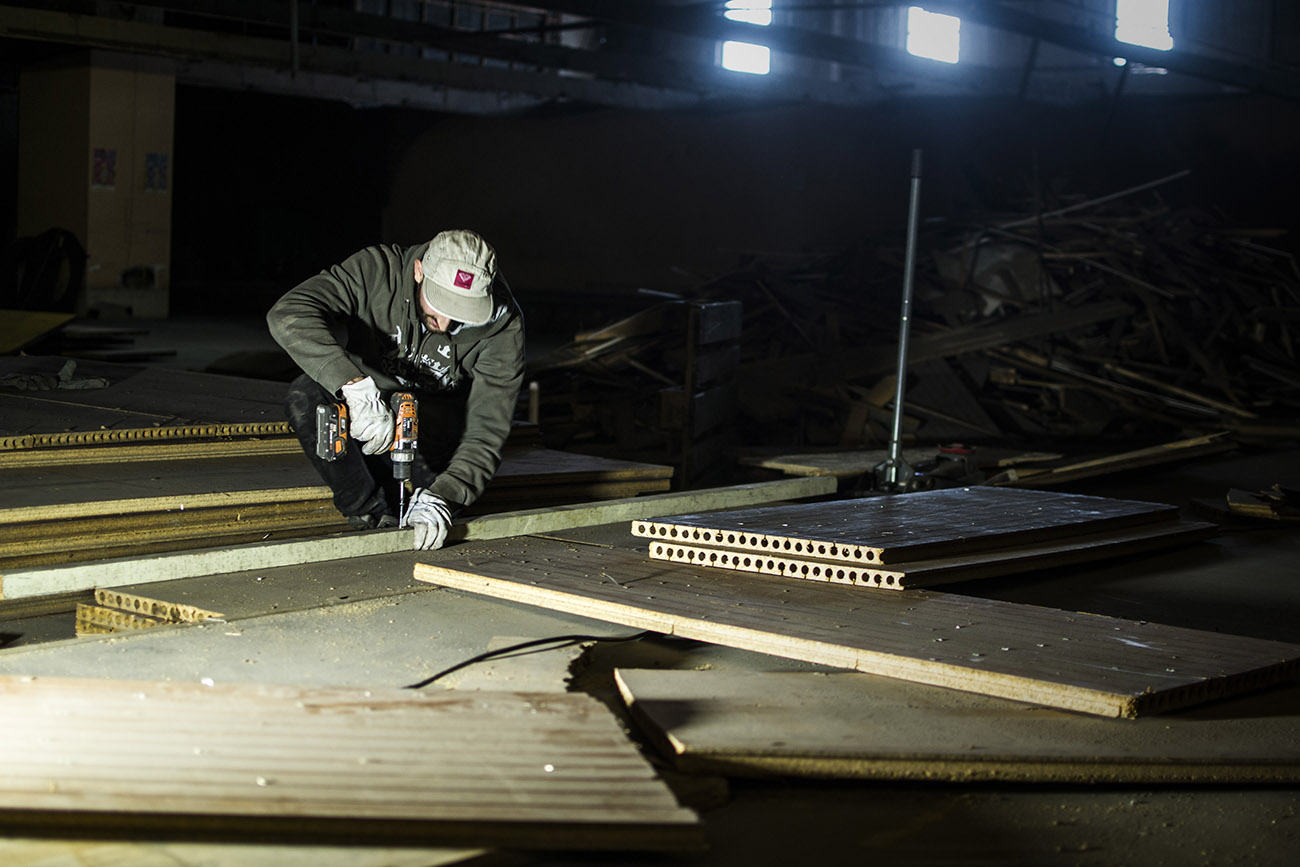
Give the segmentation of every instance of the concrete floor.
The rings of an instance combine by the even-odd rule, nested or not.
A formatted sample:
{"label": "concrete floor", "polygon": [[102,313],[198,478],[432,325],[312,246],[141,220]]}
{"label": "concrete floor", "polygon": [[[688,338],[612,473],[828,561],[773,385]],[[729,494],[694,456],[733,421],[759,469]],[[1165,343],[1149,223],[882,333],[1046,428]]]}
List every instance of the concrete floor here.
{"label": "concrete floor", "polygon": [[[696,780],[681,787],[682,797],[702,809],[711,849],[700,856],[523,855],[521,863],[739,865],[857,859],[914,864],[1291,864],[1300,848],[1300,789],[1293,787],[1161,787],[832,783],[801,780],[754,781]],[[159,629],[135,634],[35,643],[0,651],[0,673],[236,682],[402,686],[485,650],[533,638],[563,634],[626,635],[623,627],[418,584],[409,577],[415,560],[467,554],[465,545],[444,552],[387,555],[313,566],[222,576],[227,591],[246,599],[267,593],[264,611],[219,624]],[[1300,638],[1300,535],[1293,527],[1231,524],[1217,538],[1192,549],[951,586],[945,590],[1289,641]],[[819,670],[817,666],[708,644],[654,638],[526,654],[472,666],[429,688],[585,689],[618,708],[611,673],[618,666],[750,672]],[[1221,498],[1229,487],[1300,486],[1300,461],[1291,453],[1243,453],[1077,485],[1075,491],[1183,504],[1197,498]],[[569,536],[595,541],[626,537],[624,526],[574,531]],[[924,745],[924,719],[917,719],[918,744]]]}
{"label": "concrete floor", "polygon": [[[973,785],[674,779],[683,799],[701,810],[710,844],[707,854],[682,857],[522,853],[488,862],[557,865],[631,864],[740,865],[868,860],[886,864],[1109,865],[1290,865],[1300,850],[1300,787]],[[0,632],[29,632],[0,653],[0,674],[374,686],[403,686],[486,650],[533,638],[563,634],[626,635],[623,627],[418,584],[410,578],[412,563],[435,555],[394,555],[212,578],[240,599],[267,599],[262,611],[227,622],[96,638],[73,639],[68,616],[4,624]],[[1194,548],[945,587],[947,591],[1294,642],[1300,641],[1300,532],[1293,526],[1231,523],[1216,538]],[[809,664],[718,646],[661,637],[626,643],[605,643],[511,656],[465,668],[428,689],[583,689],[621,709],[611,677],[616,666],[750,672],[823,670]],[[1185,507],[1197,499],[1221,500],[1229,488],[1300,487],[1300,456],[1295,451],[1245,451],[1177,466],[1080,482],[1068,487],[1073,492],[1164,502]],[[452,853],[347,849],[165,846],[143,843],[129,852],[116,845],[94,853],[99,864],[424,864],[447,863],[466,856]],[[244,317],[213,339],[209,324],[180,318],[156,325],[143,343],[177,347],[181,352],[162,363],[197,370],[231,352],[274,352],[259,317]],[[25,863],[83,863],[43,849],[24,851]],[[571,534],[605,541],[625,533],[614,526]],[[1279,704],[1294,700],[1295,685],[1275,692]],[[924,719],[917,719],[918,744],[924,745]]]}

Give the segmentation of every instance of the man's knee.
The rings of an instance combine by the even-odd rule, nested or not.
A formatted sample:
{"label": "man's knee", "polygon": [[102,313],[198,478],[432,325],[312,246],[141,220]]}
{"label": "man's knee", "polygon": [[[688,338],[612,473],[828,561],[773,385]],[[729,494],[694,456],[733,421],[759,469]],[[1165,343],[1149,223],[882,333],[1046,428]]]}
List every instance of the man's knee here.
{"label": "man's knee", "polygon": [[304,373],[292,381],[288,388],[285,401],[286,416],[294,430],[314,430],[316,406],[334,400],[317,382]]}

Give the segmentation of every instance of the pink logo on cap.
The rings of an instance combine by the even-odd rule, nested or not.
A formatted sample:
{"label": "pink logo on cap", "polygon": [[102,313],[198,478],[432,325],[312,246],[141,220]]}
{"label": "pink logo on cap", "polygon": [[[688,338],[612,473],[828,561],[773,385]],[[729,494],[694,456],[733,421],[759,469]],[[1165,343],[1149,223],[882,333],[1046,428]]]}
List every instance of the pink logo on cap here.
{"label": "pink logo on cap", "polygon": [[453,284],[458,288],[471,289],[474,277],[472,273],[457,269]]}

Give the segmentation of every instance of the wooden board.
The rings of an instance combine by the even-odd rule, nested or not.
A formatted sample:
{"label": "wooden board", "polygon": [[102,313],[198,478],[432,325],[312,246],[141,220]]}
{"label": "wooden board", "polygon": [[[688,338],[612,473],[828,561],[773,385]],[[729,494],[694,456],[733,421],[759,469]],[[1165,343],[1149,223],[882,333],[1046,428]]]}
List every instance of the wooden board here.
{"label": "wooden board", "polygon": [[175,622],[97,605],[78,604],[76,610],[76,621],[75,626],[77,635],[135,631],[167,625]]}
{"label": "wooden board", "polygon": [[99,588],[94,591],[93,599],[96,605],[171,622],[202,622],[213,619],[224,619],[224,613],[181,602],[168,601],[112,588]]}
{"label": "wooden board", "polygon": [[[267,456],[249,456],[127,463],[88,464],[3,470],[4,493],[0,501],[0,520],[7,522],[62,516],[77,517],[89,513],[90,504],[113,501],[121,502],[116,508],[101,507],[109,513],[126,511],[135,512],[213,504],[225,497],[232,504],[273,501],[280,499],[328,498],[330,493],[300,450],[295,453]],[[18,509],[48,508],[47,514],[14,512]],[[295,493],[290,489],[311,490],[307,494]]]}
{"label": "wooden board", "polygon": [[[239,496],[228,499],[238,505],[204,505],[211,501],[222,502],[220,495],[197,495],[187,509],[184,500],[170,508],[134,511],[129,509],[112,510],[113,503],[70,504],[68,511],[84,510],[92,514],[47,517],[41,520],[0,522],[0,569],[8,570],[80,562],[187,548],[211,547],[240,540],[279,539],[344,532],[350,529],[328,498],[240,503]],[[11,514],[44,513],[40,507],[29,510],[6,510]],[[300,494],[314,489],[293,489]]]}
{"label": "wooden board", "polygon": [[119,428],[82,431],[50,432],[0,437],[0,450],[6,453],[19,451],[34,452],[59,452],[70,449],[82,451],[101,446],[118,446],[128,453],[133,449],[144,444],[175,444],[181,441],[215,441],[230,438],[289,438],[294,436],[287,422],[257,422],[250,423],[161,426],[144,428]]}
{"label": "wooden board", "polygon": [[672,479],[673,466],[622,460],[537,447],[508,449],[504,451],[501,465],[492,484],[492,488],[527,486],[551,484],[601,483]]}
{"label": "wooden board", "polygon": [[1131,717],[1193,704],[1289,680],[1300,673],[1300,646],[1163,625],[920,590],[892,592],[652,561],[637,552],[531,539],[504,542],[494,554],[415,565],[414,578],[430,583],[635,627],[797,659],[1097,715]]}
{"label": "wooden board", "polygon": [[986,484],[1028,488],[1044,488],[1082,479],[1186,460],[1191,458],[1223,453],[1237,447],[1228,433],[1221,432],[1204,436],[1186,439],[1050,468],[1022,470],[1012,468],[988,480]]}
{"label": "wooden board", "polygon": [[[334,507],[331,495],[294,441],[294,453],[277,457],[249,457],[161,462],[49,466],[3,471],[7,488],[0,514],[0,570],[8,571],[248,542],[344,532],[349,527]],[[537,449],[516,449],[527,457],[504,462],[502,472],[469,514],[635,496],[667,489],[672,468]],[[174,443],[157,448],[188,448],[186,444]],[[246,490],[240,486],[260,484],[267,487]],[[157,496],[127,496],[146,492],[158,492]]]}
{"label": "wooden board", "polygon": [[[845,479],[855,478],[871,472],[889,457],[889,451],[878,449],[854,449],[849,450],[757,456],[741,456],[737,461],[743,465],[778,470],[790,475],[809,476],[832,476]],[[911,465],[936,457],[936,448],[902,448],[901,457]]]}
{"label": "wooden board", "polygon": [[649,552],[652,559],[808,580],[823,581],[890,590],[914,589],[959,581],[1015,574],[1031,570],[1078,563],[1190,544],[1215,534],[1218,528],[1212,523],[1164,521],[1076,536],[1056,541],[1026,543],[1018,546],[957,556],[902,562],[886,566],[873,566],[700,546],[650,540]]}
{"label": "wooden board", "polygon": [[75,824],[78,829],[217,831],[230,841],[263,835],[315,842],[420,842],[529,848],[665,850],[699,849],[702,839],[695,814],[680,807],[604,705],[582,694],[375,690],[154,683],[108,680],[2,677],[0,692],[0,824],[27,829]]}
{"label": "wooden board", "polygon": [[0,309],[0,354],[14,353],[47,334],[58,329],[75,318],[72,313],[34,311],[30,310]]}
{"label": "wooden board", "polygon": [[170,841],[145,841],[110,839],[88,840],[72,831],[66,839],[45,839],[14,837],[0,840],[0,862],[13,867],[163,867],[255,867],[262,864],[277,867],[525,867],[525,856],[480,849],[368,846],[316,846],[297,844],[274,845],[251,843]]}
{"label": "wooden board", "polygon": [[[312,497],[328,499],[331,495],[295,440],[288,452],[277,446],[272,454],[254,455],[239,453],[181,458],[193,446],[182,442],[149,447],[166,451],[174,448],[179,454],[153,461],[75,463],[2,469],[6,492],[0,505],[0,521],[29,520],[33,517],[12,513],[12,509],[111,501],[138,500],[103,509],[108,512],[138,511],[177,507],[177,503],[209,504],[220,496],[231,498],[230,502],[264,502],[305,496],[281,493],[286,488],[310,488]],[[533,497],[572,497],[567,502],[578,502],[590,496],[609,498],[667,489],[674,468],[670,467],[533,448],[506,448],[501,466],[483,496],[501,501]],[[203,445],[235,446],[239,443],[219,443]],[[106,447],[109,453],[123,447]],[[158,503],[145,502],[158,497]]]}
{"label": "wooden board", "polygon": [[318,562],[326,560],[412,550],[411,531],[394,529],[312,539],[236,545],[88,562],[74,565],[15,569],[0,573],[0,598],[8,599],[64,593],[101,587],[110,587],[228,572]]}
{"label": "wooden board", "polygon": [[[39,505],[0,509],[0,527],[8,528],[42,522],[116,518],[128,520],[135,516],[170,513],[182,514],[187,511],[200,512],[213,509],[238,509],[285,504],[300,506],[329,502],[330,491],[323,486],[228,491],[119,499],[91,499],[71,501],[54,505]],[[3,533],[4,540],[19,538],[11,528]]]}
{"label": "wooden board", "polygon": [[1176,506],[1052,492],[970,487],[698,515],[683,515],[633,523],[633,535],[672,542],[796,556],[803,555],[854,564],[888,564],[992,549],[1174,518]]}
{"label": "wooden board", "polygon": [[480,499],[466,509],[465,514],[470,515],[569,504],[578,504],[603,500],[631,498],[643,495],[667,492],[671,486],[670,480],[665,478],[618,482],[592,482],[572,484],[551,484],[502,486],[490,485]]}
{"label": "wooden board", "polygon": [[99,588],[94,591],[93,603],[77,604],[76,609],[76,629],[77,635],[132,631],[170,625],[225,620],[222,613],[182,603],[168,602],[118,590]]}
{"label": "wooden board", "polygon": [[56,593],[27,598],[11,599],[0,598],[0,622],[74,612],[78,603],[87,603],[93,601],[93,593],[89,590],[78,590],[64,593]]}
{"label": "wooden board", "polygon": [[[71,391],[21,392],[0,389],[0,435],[10,436],[56,432],[198,424],[284,422],[283,404],[287,385],[282,383],[162,368],[104,362],[78,362],[77,376],[100,376],[109,380],[109,387]],[[0,358],[0,373],[41,373],[55,375],[67,359],[56,357]]]}
{"label": "wooden board", "polygon": [[[57,594],[100,587],[116,587],[236,571],[266,568],[412,550],[411,530],[395,529],[327,536],[309,541],[275,542],[100,561],[71,566],[6,570],[0,573],[0,600]],[[790,479],[772,482],[654,495],[590,504],[567,505],[458,520],[449,532],[449,543],[482,540],[653,517],[688,509],[729,508],[825,495],[834,490],[834,479]]]}
{"label": "wooden board", "polygon": [[1071,784],[1244,784],[1300,782],[1300,686],[1217,704],[1213,712],[1192,712],[1126,721],[1104,720],[852,673],[771,673],[618,669],[615,680],[636,721],[680,771],[749,776],[777,775],[845,779],[975,782],[1002,781]]}
{"label": "wooden board", "polygon": [[[890,457],[889,449],[852,449],[829,451],[758,455],[741,455],[737,462],[743,465],[778,470],[790,475],[809,476],[831,475],[841,479],[856,478],[872,471]],[[974,457],[979,468],[1004,467],[1057,460],[1061,458],[1061,454],[981,447],[976,447]],[[906,448],[901,450],[902,460],[913,466],[936,457],[938,452],[936,447],[923,448]]]}
{"label": "wooden board", "polygon": [[143,462],[280,455],[301,455],[301,447],[296,437],[276,437],[272,436],[228,441],[207,441],[152,443],[143,444],[129,443],[101,447],[47,448],[7,451],[0,451],[0,470],[55,467],[84,467],[88,465],[105,463],[132,464]]}
{"label": "wooden board", "polygon": [[[366,600],[398,601],[403,597],[428,593],[433,588],[410,577],[416,554],[412,550],[371,556],[362,561],[344,560],[315,564],[309,569],[289,567],[222,573],[93,590],[80,594],[69,609],[77,603],[156,619],[166,624],[229,623],[249,618],[308,610],[321,611]],[[0,600],[0,612],[5,605],[22,603],[27,600]]]}

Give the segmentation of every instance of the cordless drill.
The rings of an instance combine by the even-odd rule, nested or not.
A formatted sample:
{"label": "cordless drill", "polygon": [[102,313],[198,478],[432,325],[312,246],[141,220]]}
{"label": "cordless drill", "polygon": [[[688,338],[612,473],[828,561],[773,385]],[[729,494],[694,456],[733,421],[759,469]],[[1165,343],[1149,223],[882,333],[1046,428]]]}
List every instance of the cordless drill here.
{"label": "cordless drill", "polygon": [[393,477],[398,482],[399,506],[398,511],[399,525],[405,527],[406,501],[411,489],[412,467],[417,446],[418,434],[418,410],[417,401],[411,392],[395,392],[389,400],[395,419],[395,434],[390,454],[392,462]]}
{"label": "cordless drill", "polygon": [[[411,392],[396,392],[389,399],[395,419],[394,439],[390,449],[393,476],[398,485],[398,510],[399,526],[405,526],[406,501],[411,489],[412,467],[418,444],[418,403]],[[316,406],[317,429],[316,452],[318,458],[328,462],[337,460],[347,453],[349,434],[349,417],[346,403],[341,401]]]}

